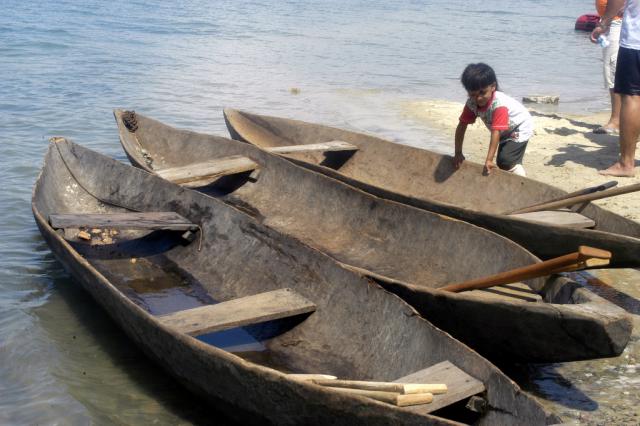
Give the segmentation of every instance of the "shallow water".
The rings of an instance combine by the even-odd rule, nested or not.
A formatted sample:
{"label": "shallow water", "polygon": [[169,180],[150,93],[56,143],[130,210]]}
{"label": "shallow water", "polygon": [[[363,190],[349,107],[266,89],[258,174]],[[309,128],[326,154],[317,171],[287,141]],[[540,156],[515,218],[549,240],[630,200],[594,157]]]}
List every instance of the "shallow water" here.
{"label": "shallow water", "polygon": [[593,425],[608,424],[640,424],[640,314],[640,271],[633,269],[604,270],[571,274],[573,278],[582,283],[597,294],[624,309],[632,315],[634,328],[630,341],[621,356],[608,359],[523,367],[511,374],[523,387],[539,397],[545,406],[562,416],[565,421],[577,421],[581,424]]}
{"label": "shallow water", "polygon": [[[144,358],[86,294],[64,272],[39,235],[30,213],[30,193],[50,136],[62,135],[124,161],[111,111],[115,107],[129,108],[181,127],[226,135],[221,110],[225,106],[319,122],[378,134],[395,141],[450,152],[450,141],[435,136],[430,130],[403,117],[402,107],[406,102],[437,98],[464,100],[464,92],[457,81],[462,68],[469,62],[486,61],[495,67],[504,91],[517,97],[535,93],[560,95],[561,105],[550,109],[562,112],[596,111],[606,107],[607,94],[601,87],[600,50],[586,41],[586,34],[572,31],[576,16],[592,11],[591,3],[580,1],[528,0],[400,2],[362,1],[217,1],[149,2],[145,0],[100,2],[67,0],[31,2],[3,0],[0,24],[0,137],[4,150],[0,160],[2,226],[0,236],[0,424],[198,423],[211,420],[211,408],[202,406]],[[527,368],[521,383],[548,401],[553,409],[572,418],[587,416],[597,422],[609,415],[637,414],[639,387],[634,367],[639,360],[638,333],[622,357],[611,360]],[[606,272],[618,290],[620,301],[637,310],[637,275],[634,271]]]}

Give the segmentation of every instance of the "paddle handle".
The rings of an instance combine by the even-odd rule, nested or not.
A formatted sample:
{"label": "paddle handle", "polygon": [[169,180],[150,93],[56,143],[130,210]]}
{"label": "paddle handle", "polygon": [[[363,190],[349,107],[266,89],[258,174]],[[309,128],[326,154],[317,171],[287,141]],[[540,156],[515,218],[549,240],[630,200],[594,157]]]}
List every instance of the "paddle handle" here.
{"label": "paddle handle", "polygon": [[602,191],[615,187],[618,183],[617,181],[610,181],[603,184],[587,188],[566,194],[550,200],[548,200],[542,203],[538,203],[528,206],[524,208],[518,209],[506,214],[514,214],[525,213],[525,210],[528,209],[535,208],[544,204],[555,202],[582,195],[589,194],[597,192]]}
{"label": "paddle handle", "polygon": [[586,194],[551,202],[541,204],[523,209],[518,210],[513,213],[526,213],[544,210],[551,210],[591,201],[618,195],[639,191],[640,189],[640,183],[634,184],[602,191]]}
{"label": "paddle handle", "polygon": [[585,246],[580,246],[578,251],[542,262],[489,276],[460,283],[448,285],[439,289],[452,292],[459,292],[480,289],[517,282],[525,280],[549,275],[567,270],[576,270],[583,263],[590,259],[610,259],[611,253],[607,251]]}

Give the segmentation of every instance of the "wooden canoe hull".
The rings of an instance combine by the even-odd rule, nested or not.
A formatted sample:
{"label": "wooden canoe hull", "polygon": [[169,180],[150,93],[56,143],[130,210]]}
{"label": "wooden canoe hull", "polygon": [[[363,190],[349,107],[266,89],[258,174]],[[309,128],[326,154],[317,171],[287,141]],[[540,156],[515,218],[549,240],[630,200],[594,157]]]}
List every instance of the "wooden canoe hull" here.
{"label": "wooden canoe hull", "polygon": [[[141,302],[143,295],[127,283],[146,272],[135,269],[143,265],[151,271],[177,275],[216,300],[224,300],[289,286],[317,304],[317,311],[264,344],[294,371],[333,373],[351,378],[391,380],[446,359],[485,383],[489,405],[494,406],[478,420],[482,424],[548,424],[558,421],[485,359],[419,317],[408,305],[369,281],[341,267],[328,257],[294,240],[257,223],[246,215],[209,197],[176,186],[143,171],[129,167],[59,138],[50,147],[41,173],[34,187],[32,206],[37,225],[52,251],[68,271],[146,353],[189,388],[217,404],[230,415],[251,423],[266,422],[282,424],[455,424],[445,418],[417,413],[360,397],[347,396],[316,386],[292,380],[277,370],[248,361],[163,325],[148,304]],[[48,215],[56,213],[95,213],[124,212],[123,207],[135,211],[173,211],[200,225],[201,243],[180,244],[165,234],[122,234],[122,240],[112,244],[94,245],[78,240],[71,231],[55,232],[48,223]],[[131,255],[138,256],[138,262],[130,262]],[[368,304],[356,303],[366,298]]]}
{"label": "wooden canoe hull", "polygon": [[266,224],[326,253],[346,266],[363,269],[362,275],[375,277],[382,286],[400,295],[420,312],[423,316],[491,359],[526,362],[558,362],[620,355],[629,340],[632,327],[630,318],[624,311],[565,278],[537,279],[529,282],[546,303],[533,303],[515,299],[478,298],[479,294],[442,292],[437,287],[538,262],[536,257],[508,239],[470,224],[375,197],[332,179],[296,166],[285,160],[247,144],[219,137],[176,129],[136,113],[137,131],[128,131],[121,118],[123,111],[115,111],[122,144],[133,164],[155,171],[145,163],[150,157],[155,168],[184,166],[198,161],[238,155],[247,157],[259,164],[260,173],[256,179],[232,186],[233,191],[217,193],[209,185],[200,189],[245,211]]}
{"label": "wooden canoe hull", "polygon": [[338,179],[378,196],[460,219],[499,233],[520,244],[542,259],[552,258],[576,250],[579,245],[591,245],[613,252],[610,267],[640,267],[640,224],[592,204],[574,206],[574,210],[596,222],[595,229],[572,229],[558,226],[542,225],[508,216],[503,213],[563,195],[566,191],[500,170],[487,177],[481,175],[482,165],[466,161],[457,172],[453,169],[450,157],[426,150],[390,142],[376,137],[321,125],[227,109],[225,113],[225,120],[232,138],[264,147],[319,143],[330,140],[343,140],[359,147],[358,151],[344,162],[329,161],[329,157],[307,154],[292,154],[286,156],[304,166]]}

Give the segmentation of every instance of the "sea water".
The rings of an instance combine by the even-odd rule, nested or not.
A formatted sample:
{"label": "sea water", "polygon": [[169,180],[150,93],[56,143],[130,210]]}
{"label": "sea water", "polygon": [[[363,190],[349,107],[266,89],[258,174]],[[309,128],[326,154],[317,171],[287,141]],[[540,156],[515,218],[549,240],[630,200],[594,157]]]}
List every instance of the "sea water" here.
{"label": "sea water", "polygon": [[[403,104],[428,99],[465,100],[458,78],[466,63],[484,61],[494,66],[504,91],[517,98],[529,94],[560,95],[559,112],[583,113],[606,109],[609,95],[602,87],[600,49],[572,27],[577,16],[592,11],[592,3],[575,0],[447,0],[390,2],[375,0],[206,1],[90,0],[0,1],[0,212],[0,424],[166,424],[207,422],[217,418],[144,357],[69,276],[51,254],[38,231],[30,213],[31,190],[51,136],[60,135],[124,161],[111,111],[116,107],[132,109],[179,127],[226,135],[221,108],[230,107],[317,122],[377,134],[397,142],[450,153],[451,143],[403,116]],[[576,418],[585,414],[597,420],[600,413],[638,411],[637,336],[633,344],[596,383],[580,368],[564,364],[532,368],[520,381],[553,409]],[[630,284],[627,292],[638,298],[638,289]],[[578,389],[582,399],[569,392],[565,388]]]}

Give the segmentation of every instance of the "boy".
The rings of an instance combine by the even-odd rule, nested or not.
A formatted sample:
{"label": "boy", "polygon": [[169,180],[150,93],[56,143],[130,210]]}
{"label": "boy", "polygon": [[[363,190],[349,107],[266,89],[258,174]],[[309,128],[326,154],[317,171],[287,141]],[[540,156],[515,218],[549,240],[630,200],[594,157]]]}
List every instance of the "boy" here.
{"label": "boy", "polygon": [[[459,120],[455,135],[455,145],[454,166],[457,170],[465,159],[462,153],[462,148],[467,125],[475,122],[476,117],[480,117],[491,133],[489,147],[484,166],[483,173],[488,175],[497,167],[521,176],[526,176],[522,163],[527,144],[533,133],[534,127],[532,118],[528,111],[519,102],[499,91],[499,87],[495,73],[491,67],[483,63],[467,65],[461,77],[461,81],[469,96]],[[497,152],[497,162],[493,163]]]}

